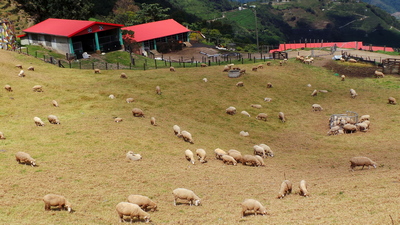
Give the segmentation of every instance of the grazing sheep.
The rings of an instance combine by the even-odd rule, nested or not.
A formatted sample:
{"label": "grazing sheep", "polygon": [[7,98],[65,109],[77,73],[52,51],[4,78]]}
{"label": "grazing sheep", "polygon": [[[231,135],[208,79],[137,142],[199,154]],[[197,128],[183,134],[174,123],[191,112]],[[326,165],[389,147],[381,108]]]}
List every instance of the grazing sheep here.
{"label": "grazing sheep", "polygon": [[34,117],[34,121],[36,126],[45,126],[44,122],[38,117]]}
{"label": "grazing sheep", "polygon": [[271,66],[271,62],[267,62],[266,64],[267,66]]}
{"label": "grazing sheep", "polygon": [[232,156],[238,163],[241,163],[242,161],[242,155],[239,151],[232,149],[228,151],[228,155]]}
{"label": "grazing sheep", "polygon": [[72,210],[70,202],[63,196],[54,194],[48,194],[43,197],[43,200],[45,204],[45,209],[46,211],[50,211],[52,206],[56,206],[60,209],[58,210],[66,210],[71,213],[72,213]]}
{"label": "grazing sheep", "polygon": [[280,199],[281,199],[285,196],[290,194],[292,191],[292,183],[288,180],[284,180],[281,184],[280,190],[279,190],[277,198]]}
{"label": "grazing sheep", "polygon": [[265,113],[259,113],[256,117],[256,119],[261,120],[267,121],[267,114]]}
{"label": "grazing sheep", "polygon": [[283,112],[279,112],[278,116],[279,118],[283,123],[287,121],[286,120],[285,116]]}
{"label": "grazing sheep", "polygon": [[241,81],[237,83],[236,86],[239,87],[243,87],[244,85],[245,84]]}
{"label": "grazing sheep", "polygon": [[191,143],[189,144],[194,144],[194,142],[192,136],[189,132],[184,130],[184,131],[181,132],[182,137],[184,141]]}
{"label": "grazing sheep", "polygon": [[339,129],[340,131],[341,127],[336,125],[336,126],[331,127],[327,134],[328,136],[332,135],[336,135],[339,134]]}
{"label": "grazing sheep", "polygon": [[307,84],[307,87],[312,87],[312,85],[311,84]]}
{"label": "grazing sheep", "polygon": [[207,64],[203,63],[199,66],[202,67],[207,67]]}
{"label": "grazing sheep", "polygon": [[252,199],[246,199],[241,203],[242,209],[242,217],[244,217],[246,213],[246,211],[251,210],[253,211],[256,216],[258,213],[262,215],[266,215],[267,214],[267,210],[266,209],[259,201]]}
{"label": "grazing sheep", "polygon": [[376,78],[384,78],[385,74],[384,76],[384,73],[376,70],[374,73]]}
{"label": "grazing sheep", "polygon": [[242,111],[241,114],[245,115],[249,117],[250,117],[250,114],[246,111]]}
{"label": "grazing sheep", "polygon": [[351,98],[354,98],[358,95],[354,89],[350,89],[350,92]]}
{"label": "grazing sheep", "polygon": [[108,97],[111,99],[115,99],[115,96],[112,94],[111,93]]}
{"label": "grazing sheep", "polygon": [[174,134],[180,138],[181,137],[182,137],[180,129],[181,128],[177,125],[175,125],[173,126]]}
{"label": "grazing sheep", "polygon": [[43,92],[42,86],[40,85],[36,85],[32,88],[34,92]]}
{"label": "grazing sheep", "polygon": [[265,155],[270,157],[274,157],[274,153],[268,145],[264,144],[259,144],[259,146],[263,148],[265,152]]}
{"label": "grazing sheep", "polygon": [[59,105],[57,101],[56,100],[52,100],[52,105],[55,107],[59,107]]}
{"label": "grazing sheep", "polygon": [[30,71],[34,71],[35,70],[33,66],[29,66],[31,67],[28,67],[29,72]]}
{"label": "grazing sheep", "polygon": [[171,66],[170,69],[169,67],[170,72],[176,72],[175,68]]}
{"label": "grazing sheep", "polygon": [[148,197],[147,196],[139,195],[130,195],[127,197],[127,201],[130,203],[136,204],[142,209],[146,211],[150,210],[154,212],[157,208],[157,204]]}
{"label": "grazing sheep", "polygon": [[206,156],[206,151],[203,149],[197,149],[196,151],[196,155],[197,155],[200,162],[201,163],[207,163]]}
{"label": "grazing sheep", "polygon": [[313,111],[321,111],[324,109],[318,104],[313,104],[312,107]]}
{"label": "grazing sheep", "polygon": [[351,58],[347,60],[349,61],[347,62],[353,63],[357,63],[357,60],[352,58]]}
{"label": "grazing sheep", "polygon": [[0,139],[6,139],[3,133],[4,132],[0,132]]}
{"label": "grazing sheep", "polygon": [[124,222],[123,216],[129,216],[130,218],[130,222],[132,223],[134,217],[137,217],[139,221],[141,219],[145,220],[146,223],[150,221],[150,214],[142,210],[139,205],[127,202],[121,202],[116,205],[116,210],[120,218],[120,222]]}
{"label": "grazing sheep", "polygon": [[208,82],[208,79],[207,78],[203,78],[204,83],[205,82]]}
{"label": "grazing sheep", "polygon": [[151,118],[150,122],[152,124],[150,125],[157,126],[155,117],[151,117]]}
{"label": "grazing sheep", "polygon": [[360,123],[366,120],[369,120],[370,119],[370,115],[362,115],[359,120],[358,123]]}
{"label": "grazing sheep", "polygon": [[252,71],[257,72],[257,69],[259,68],[255,67],[252,67]]}
{"label": "grazing sheep", "polygon": [[19,74],[17,75],[20,77],[25,77],[25,75],[24,70],[20,70]]}
{"label": "grazing sheep", "polygon": [[254,155],[259,155],[263,157],[264,158],[266,157],[265,153],[264,148],[258,145],[254,145],[253,147],[254,153]]}
{"label": "grazing sheep", "polygon": [[241,74],[246,74],[246,70],[244,69],[242,69],[238,72]]}
{"label": "grazing sheep", "polygon": [[350,167],[351,171],[354,171],[354,168],[357,166],[362,166],[362,170],[364,167],[364,166],[368,166],[368,169],[370,169],[369,167],[371,166],[375,168],[376,168],[377,164],[369,158],[367,157],[354,157],[350,159],[350,163],[351,163]]}
{"label": "grazing sheep", "polygon": [[345,75],[341,75],[341,81],[345,81]]}
{"label": "grazing sheep", "polygon": [[48,121],[52,124],[60,124],[60,122],[58,118],[56,117],[58,116],[53,115],[49,115],[48,117]]}
{"label": "grazing sheep", "polygon": [[299,191],[300,196],[308,197],[309,195],[309,193],[307,189],[307,184],[305,180],[301,180],[299,185],[300,193]]}
{"label": "grazing sheep", "polygon": [[100,74],[101,72],[101,70],[99,69],[94,69],[94,73],[96,74]]}
{"label": "grazing sheep", "polygon": [[262,64],[261,64],[256,67],[259,69],[263,69],[264,68]]}
{"label": "grazing sheep", "polygon": [[324,93],[328,93],[328,90],[318,90],[318,92]]}
{"label": "grazing sheep", "polygon": [[222,155],[222,157],[221,158],[224,163],[228,165],[231,164],[235,166],[237,165],[237,162],[232,156],[228,155]]}
{"label": "grazing sheep", "polygon": [[318,92],[316,89],[312,92],[311,96],[317,96]]}
{"label": "grazing sheep", "polygon": [[251,107],[259,109],[260,109],[263,107],[259,104],[252,104]]}
{"label": "grazing sheep", "polygon": [[13,91],[10,85],[5,85],[4,88],[6,91],[11,92]]}
{"label": "grazing sheep", "polygon": [[395,98],[393,97],[389,97],[388,100],[388,104],[391,104],[396,105],[397,103]]}
{"label": "grazing sheep", "polygon": [[156,94],[161,95],[161,90],[160,86],[156,86]]}
{"label": "grazing sheep", "polygon": [[265,165],[264,161],[262,157],[258,155],[255,155],[255,157],[257,160],[259,164],[259,166],[264,167],[265,167]]}
{"label": "grazing sheep", "polygon": [[244,155],[242,158],[242,164],[245,165],[255,166],[259,166],[261,165],[255,156],[251,155]]}
{"label": "grazing sheep", "polygon": [[114,122],[118,123],[123,121],[123,119],[119,117],[115,117],[117,118],[114,118]]}
{"label": "grazing sheep", "polygon": [[228,155],[226,154],[228,153],[223,150],[219,148],[216,148],[214,151],[216,159],[222,160],[222,156],[224,155]]}
{"label": "grazing sheep", "polygon": [[127,103],[131,103],[134,102],[134,98],[127,98],[126,101]]}
{"label": "grazing sheep", "polygon": [[231,106],[227,108],[226,111],[227,114],[232,115],[236,114],[236,108],[232,106]]}
{"label": "grazing sheep", "polygon": [[125,73],[121,73],[120,76],[120,78],[125,79],[127,79],[128,78],[126,74]]}
{"label": "grazing sheep", "polygon": [[357,127],[355,125],[351,124],[345,124],[343,127],[344,133],[353,133],[357,131]]}
{"label": "grazing sheep", "polygon": [[31,165],[32,167],[36,166],[36,162],[35,159],[32,158],[28,153],[22,152],[18,152],[15,154],[16,160],[17,162],[21,164]]}
{"label": "grazing sheep", "polygon": [[140,154],[136,154],[132,151],[128,151],[126,155],[126,159],[134,161],[137,161],[142,159],[142,156]]}
{"label": "grazing sheep", "polygon": [[20,69],[24,69],[23,68],[21,64],[16,64],[18,65],[14,66]]}
{"label": "grazing sheep", "polygon": [[141,109],[137,108],[133,108],[132,111],[133,116],[136,117],[143,117],[144,118],[145,117],[143,111]]}
{"label": "grazing sheep", "polygon": [[174,206],[176,206],[176,201],[177,199],[181,199],[188,200],[191,207],[194,203],[194,205],[197,206],[201,205],[201,200],[193,191],[183,188],[178,188],[174,190],[173,191],[172,193],[174,197]]}
{"label": "grazing sheep", "polygon": [[267,88],[272,88],[273,87],[272,83],[267,83]]}
{"label": "grazing sheep", "polygon": [[272,100],[272,98],[266,97],[264,99],[265,102],[271,102]]}
{"label": "grazing sheep", "polygon": [[193,164],[195,164],[194,155],[192,151],[188,149],[186,150],[185,151],[185,158]]}
{"label": "grazing sheep", "polygon": [[357,123],[356,126],[357,131],[361,131],[366,132],[368,130],[369,124],[365,123],[368,121],[365,121],[361,123]]}
{"label": "grazing sheep", "polygon": [[239,134],[244,137],[245,137],[249,136],[249,132],[242,131],[241,130]]}

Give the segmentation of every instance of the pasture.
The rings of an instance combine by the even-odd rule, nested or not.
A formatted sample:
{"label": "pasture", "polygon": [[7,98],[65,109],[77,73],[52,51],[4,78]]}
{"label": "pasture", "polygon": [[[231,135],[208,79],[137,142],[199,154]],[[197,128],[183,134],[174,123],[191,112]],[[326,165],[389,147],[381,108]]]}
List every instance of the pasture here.
{"label": "pasture", "polygon": [[[115,206],[132,194],[141,194],[149,197],[158,204],[158,211],[150,213],[154,224],[400,224],[399,132],[399,105],[387,105],[389,95],[400,100],[400,76],[388,75],[384,79],[347,77],[344,82],[330,71],[290,60],[287,65],[279,66],[278,62],[252,73],[250,64],[242,66],[249,72],[238,78],[230,78],[217,66],[201,68],[176,68],[176,73],[165,69],[141,71],[124,71],[110,70],[95,74],[90,70],[61,69],[33,58],[6,51],[0,51],[0,80],[2,85],[10,84],[14,92],[1,91],[0,130],[7,138],[0,141],[0,203],[0,224],[119,224]],[[225,165],[214,157],[214,149],[236,149],[245,154],[253,154],[253,146],[262,143],[270,145],[276,157],[265,159],[266,167],[235,166]],[[344,113],[348,110],[372,116],[370,131],[334,136],[326,136],[330,114]],[[63,195],[70,201],[75,212],[70,214],[65,211],[45,211],[42,197],[50,193]],[[172,190],[179,187],[191,189],[202,199],[202,206],[173,205]],[[266,207],[269,215],[241,217],[240,203],[247,198],[257,199]],[[354,156],[366,156],[378,163],[378,168],[350,171],[349,159]],[[189,149],[194,152],[199,148],[206,149],[209,163],[192,165],[184,158],[184,150]],[[16,163],[14,154],[19,151],[27,152],[36,160],[38,168]],[[190,144],[175,136],[172,128],[175,123],[192,134],[195,144]],[[276,198],[281,183],[285,178],[293,182],[293,194],[281,199]],[[307,180],[310,197],[298,196],[298,185],[301,179]],[[134,162],[126,161],[125,154],[129,151],[141,154],[144,159]],[[144,110],[145,118],[132,117],[131,109],[136,107]],[[61,125],[49,124],[47,118],[51,113],[60,119]],[[36,115],[46,123],[45,127],[36,127],[33,120]],[[255,120],[255,116],[261,112],[268,113],[268,121]],[[225,113],[225,108],[235,106],[238,113],[232,116]],[[315,103],[320,104],[325,110],[313,113],[311,105]],[[18,77],[19,70],[15,64],[23,64],[26,77]],[[278,115],[280,111],[285,112],[287,123],[279,122]],[[42,85],[44,92],[32,92],[33,85]],[[355,89],[359,95],[354,99],[350,98],[349,88]],[[311,97],[313,89],[330,91]],[[249,138],[238,135],[241,130],[250,132]],[[150,125],[150,117],[155,117],[158,126]],[[262,104],[262,109],[251,108],[250,104]],[[162,95],[154,93],[157,85],[161,87]],[[114,123],[114,117],[122,117],[124,122]],[[129,79],[120,79],[120,72],[125,72]],[[54,98],[61,105],[56,108],[51,103]],[[251,118],[240,114],[243,110],[250,112]],[[136,99],[132,104],[124,101],[129,97]],[[272,102],[263,102],[264,97],[272,97]],[[29,65],[35,66],[35,71],[26,71]],[[239,81],[245,82],[243,87],[234,86]],[[273,83],[273,88],[265,88],[268,82]],[[107,98],[111,94],[115,95],[115,99]],[[206,76],[208,83],[201,81]]]}

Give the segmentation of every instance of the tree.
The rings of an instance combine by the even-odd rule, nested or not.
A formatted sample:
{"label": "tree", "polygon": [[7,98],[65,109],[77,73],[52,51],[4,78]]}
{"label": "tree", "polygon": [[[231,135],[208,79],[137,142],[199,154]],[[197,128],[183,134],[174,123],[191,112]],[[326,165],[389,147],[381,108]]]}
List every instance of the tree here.
{"label": "tree", "polygon": [[92,14],[93,4],[88,1],[90,0],[14,0],[17,4],[17,8],[23,10],[33,18],[36,22],[40,22],[45,20],[49,18],[72,19],[81,20],[85,20],[89,18]]}
{"label": "tree", "polygon": [[155,3],[156,4],[150,4],[142,3],[141,6],[141,10],[137,12],[137,22],[140,23],[145,23],[158,21],[168,19],[169,15],[165,13],[171,9],[169,8],[162,8],[159,4]]}
{"label": "tree", "polygon": [[113,10],[113,22],[115,23],[127,25],[134,25],[135,23],[136,17],[136,13],[139,9],[139,8],[135,3],[133,0],[118,0],[115,4]]}
{"label": "tree", "polygon": [[130,54],[131,62],[134,66],[135,65],[134,58],[133,60],[132,53],[137,50],[138,50],[138,44],[134,39],[134,31],[128,30],[122,30],[122,37],[125,49],[126,50],[128,50]]}

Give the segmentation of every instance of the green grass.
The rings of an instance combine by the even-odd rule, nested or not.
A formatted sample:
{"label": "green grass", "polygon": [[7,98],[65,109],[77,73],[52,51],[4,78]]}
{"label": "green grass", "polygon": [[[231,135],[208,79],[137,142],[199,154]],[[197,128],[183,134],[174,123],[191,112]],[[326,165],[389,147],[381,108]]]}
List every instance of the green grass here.
{"label": "green grass", "polygon": [[[154,224],[317,224],[390,223],[389,214],[398,223],[399,188],[398,139],[400,116],[397,105],[387,105],[388,96],[399,98],[400,83],[398,76],[388,75],[381,79],[353,79],[349,77],[343,82],[329,71],[299,63],[292,58],[287,65],[280,66],[274,61],[272,66],[251,73],[251,67],[260,63],[239,65],[249,72],[238,79],[228,78],[220,66],[201,68],[181,68],[174,73],[164,70],[127,70],[128,79],[120,79],[119,75],[123,70],[108,70],[94,75],[92,70],[64,69],[15,52],[0,51],[0,82],[13,86],[14,92],[2,91],[0,95],[3,104],[0,110],[0,130],[8,138],[0,141],[0,177],[2,181],[0,216],[0,224],[83,224],[120,224],[114,206],[131,194],[145,194],[158,204],[159,212],[150,212]],[[228,166],[213,157],[213,149],[236,149],[245,154],[252,154],[254,144],[269,144],[276,156],[265,160],[267,167]],[[327,137],[329,115],[348,110],[371,115],[371,128],[369,132]],[[73,205],[75,213],[69,214],[64,211],[45,212],[42,197],[49,193],[65,195]],[[194,190],[204,203],[199,208],[185,205],[173,206],[172,189],[183,187]],[[266,206],[270,215],[240,217],[240,203],[246,198],[254,198]],[[376,169],[349,171],[349,157],[364,155],[385,166]],[[208,155],[208,163],[191,165],[184,157],[184,150],[204,148]],[[17,164],[14,156],[17,151],[25,151],[35,158],[39,168]],[[191,133],[196,143],[192,145],[175,136],[172,127],[175,123]],[[286,178],[293,182],[293,194],[276,200],[281,182]],[[298,195],[298,182],[303,179],[307,181],[311,197],[303,198]],[[144,157],[141,161],[129,162],[124,159],[127,151],[139,153]],[[15,64],[21,64],[26,68],[32,64],[36,71],[26,71],[26,77],[20,78]],[[146,118],[132,117],[131,109],[135,107],[142,108]],[[51,113],[59,117],[61,125],[50,125],[46,119]],[[255,120],[255,115],[263,111],[270,116],[267,122]],[[239,113],[231,117],[224,112],[228,106],[235,106]],[[34,115],[46,122],[45,127],[35,127],[33,120]],[[315,103],[321,104],[325,111],[313,113],[310,106]],[[38,84],[43,85],[44,93],[34,93],[31,88]],[[285,113],[288,122],[282,124],[277,118],[280,111]],[[331,90],[313,97],[309,94],[315,89]],[[353,100],[348,93],[351,87],[360,95]],[[250,132],[250,137],[238,136],[241,129]],[[155,116],[158,126],[150,126],[150,118]],[[250,118],[239,114],[243,109],[252,114]],[[161,87],[162,95],[154,94],[157,84]],[[54,98],[60,105],[57,109],[50,104]],[[125,119],[120,123],[112,122],[115,116]],[[250,104],[262,104],[262,109],[251,108]],[[129,97],[135,98],[135,102],[129,104],[124,101]],[[235,87],[238,81],[244,81],[244,87]],[[271,97],[273,102],[265,103],[263,97]],[[268,82],[274,84],[273,88],[265,88]],[[117,99],[108,99],[109,94],[114,94]],[[209,78],[207,84],[202,81],[203,77]]]}

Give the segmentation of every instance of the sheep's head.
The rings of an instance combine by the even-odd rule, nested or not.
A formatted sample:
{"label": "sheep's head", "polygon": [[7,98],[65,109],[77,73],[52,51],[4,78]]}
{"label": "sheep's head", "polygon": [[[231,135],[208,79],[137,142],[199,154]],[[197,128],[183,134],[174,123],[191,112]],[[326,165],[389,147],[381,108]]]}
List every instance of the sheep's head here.
{"label": "sheep's head", "polygon": [[146,223],[150,222],[151,221],[150,216],[145,216],[144,219]]}
{"label": "sheep's head", "polygon": [[194,201],[194,205],[197,206],[201,205],[201,200],[199,199]]}
{"label": "sheep's head", "polygon": [[30,162],[30,163],[32,167],[36,166],[36,164],[34,160],[33,160],[31,161]]}

